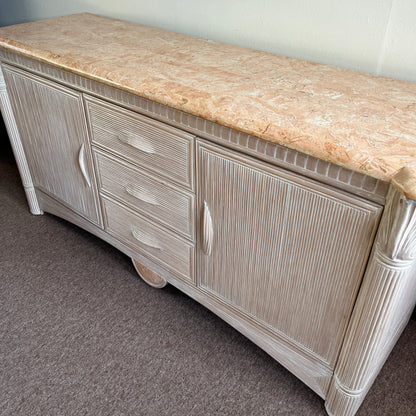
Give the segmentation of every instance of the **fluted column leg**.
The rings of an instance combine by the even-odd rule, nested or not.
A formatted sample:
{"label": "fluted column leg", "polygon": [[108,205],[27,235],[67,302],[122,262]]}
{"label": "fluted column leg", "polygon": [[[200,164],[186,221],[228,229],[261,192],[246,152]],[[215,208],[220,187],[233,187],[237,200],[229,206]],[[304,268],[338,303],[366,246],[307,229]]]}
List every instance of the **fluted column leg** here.
{"label": "fluted column leg", "polygon": [[325,403],[328,414],[336,416],[354,416],[409,319],[416,301],[416,269],[415,265],[416,243],[416,202],[407,198],[392,186],[390,190],[373,251],[363,281],[347,332],[345,339]]}
{"label": "fluted column leg", "polygon": [[10,140],[13,151],[26,195],[31,213],[37,215],[43,214],[42,210],[40,209],[30,173],[23,147],[21,142],[20,137],[11,105],[7,92],[2,70],[0,65],[0,108],[5,124]]}

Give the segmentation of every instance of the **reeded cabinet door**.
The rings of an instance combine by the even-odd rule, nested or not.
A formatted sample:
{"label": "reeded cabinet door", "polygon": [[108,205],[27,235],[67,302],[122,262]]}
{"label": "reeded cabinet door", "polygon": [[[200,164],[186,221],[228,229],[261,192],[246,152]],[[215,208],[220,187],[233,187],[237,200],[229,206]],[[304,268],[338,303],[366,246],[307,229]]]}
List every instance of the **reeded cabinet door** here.
{"label": "reeded cabinet door", "polygon": [[70,89],[17,69],[4,66],[3,71],[7,89],[15,116],[22,143],[35,187],[43,191],[69,206],[73,210],[97,224],[100,222],[97,191],[93,178],[92,161],[88,141],[88,134],[81,94]]}
{"label": "reeded cabinet door", "polygon": [[238,154],[212,145],[198,143],[198,158],[200,239],[198,285],[231,307],[287,341],[300,347],[333,368],[364,269],[382,208],[375,204]]}

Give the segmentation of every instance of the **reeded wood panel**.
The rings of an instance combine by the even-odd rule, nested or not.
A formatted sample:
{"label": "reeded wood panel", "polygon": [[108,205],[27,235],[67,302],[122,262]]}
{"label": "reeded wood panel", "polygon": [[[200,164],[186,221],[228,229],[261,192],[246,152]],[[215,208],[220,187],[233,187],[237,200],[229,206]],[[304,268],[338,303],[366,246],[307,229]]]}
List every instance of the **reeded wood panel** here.
{"label": "reeded wood panel", "polygon": [[165,266],[176,274],[184,278],[193,280],[194,272],[194,245],[178,237],[148,220],[138,214],[103,196],[103,200],[106,217],[106,231],[118,238],[124,243],[137,250],[143,255]]}
{"label": "reeded wood panel", "polygon": [[158,173],[189,188],[193,189],[193,179],[194,159],[193,155],[194,143],[194,136],[151,119],[88,96],[86,100],[92,133],[94,143],[121,156],[138,165],[153,172]]}
{"label": "reeded wood panel", "polygon": [[3,117],[4,123],[8,133],[16,162],[18,167],[22,182],[26,195],[31,214],[39,215],[43,213],[39,206],[31,175],[20,137],[14,114],[12,108],[7,92],[1,65],[0,66],[0,110]]}
{"label": "reeded wood panel", "polygon": [[[387,201],[373,250],[351,318],[327,397],[326,407],[328,414],[352,416],[358,409],[411,316],[416,303],[416,265],[415,261],[416,245],[416,201],[407,198],[392,186],[387,196]],[[415,368],[414,364],[408,364],[409,368]]]}
{"label": "reeded wood panel", "polygon": [[193,194],[177,189],[142,171],[135,169],[130,165],[126,165],[125,162],[115,159],[96,150],[94,152],[97,163],[100,186],[101,190],[113,196],[129,206],[133,209],[138,210],[192,239],[194,236],[194,209],[195,199]]}
{"label": "reeded wood panel", "polygon": [[330,366],[334,365],[363,271],[381,210],[377,205],[337,192],[329,188],[220,148],[198,143],[200,221],[201,225],[199,285],[278,334],[300,344]]}
{"label": "reeded wood panel", "polygon": [[65,203],[77,212],[99,225],[100,221],[98,199],[98,194],[94,180],[91,155],[88,142],[88,134],[81,94],[67,88],[5,65],[3,72],[27,160],[34,185]]}

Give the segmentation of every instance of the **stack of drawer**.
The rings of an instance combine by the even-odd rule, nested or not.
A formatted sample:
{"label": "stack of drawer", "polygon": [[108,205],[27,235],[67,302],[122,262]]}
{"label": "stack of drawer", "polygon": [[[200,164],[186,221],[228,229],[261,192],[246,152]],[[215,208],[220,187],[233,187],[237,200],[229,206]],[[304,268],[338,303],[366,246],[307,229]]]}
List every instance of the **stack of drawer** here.
{"label": "stack of drawer", "polygon": [[179,278],[194,281],[195,216],[194,171],[194,147],[195,137],[172,127],[133,112],[91,97],[85,98],[91,132],[94,156],[104,214],[105,228],[107,232],[145,257],[158,264]]}

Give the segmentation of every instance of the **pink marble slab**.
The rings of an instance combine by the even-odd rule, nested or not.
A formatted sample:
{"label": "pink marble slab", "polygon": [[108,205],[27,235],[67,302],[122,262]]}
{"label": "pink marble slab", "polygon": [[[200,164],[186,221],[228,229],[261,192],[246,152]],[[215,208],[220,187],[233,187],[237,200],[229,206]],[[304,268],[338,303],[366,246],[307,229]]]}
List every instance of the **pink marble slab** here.
{"label": "pink marble slab", "polygon": [[291,148],[368,175],[390,181],[403,169],[393,182],[410,198],[416,199],[416,84],[304,61],[188,36],[89,14],[78,14],[53,19],[0,28],[0,46],[7,49],[108,84],[175,108]]}

